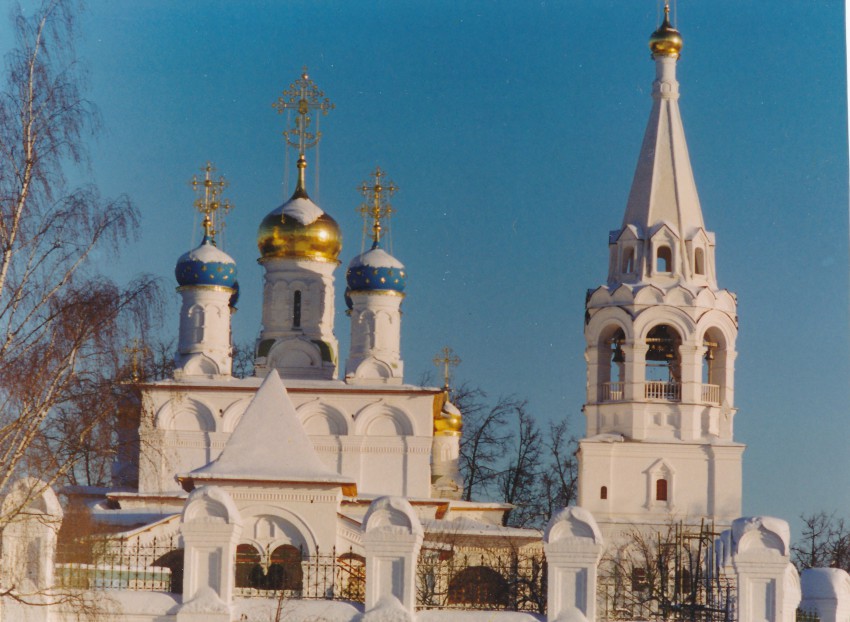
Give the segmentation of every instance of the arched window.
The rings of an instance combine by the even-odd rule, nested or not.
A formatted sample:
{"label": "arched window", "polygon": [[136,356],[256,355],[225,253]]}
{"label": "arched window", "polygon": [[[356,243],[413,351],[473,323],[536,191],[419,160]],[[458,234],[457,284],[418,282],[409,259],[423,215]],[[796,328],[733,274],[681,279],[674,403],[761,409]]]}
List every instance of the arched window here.
{"label": "arched window", "polygon": [[707,403],[718,404],[722,402],[725,390],[725,377],[726,354],[725,341],[722,331],[712,327],[705,331],[702,344],[705,349],[702,368],[702,401]]}
{"label": "arched window", "polygon": [[509,589],[507,581],[495,570],[482,566],[471,566],[461,571],[451,579],[448,589],[448,604],[458,604],[497,607],[504,607],[508,605]]}
{"label": "arched window", "polygon": [[656,501],[668,501],[668,484],[667,480],[663,478],[656,480]]}
{"label": "arched window", "polygon": [[660,246],[657,250],[657,254],[656,271],[659,272],[667,273],[672,271],[672,254],[670,246]]}
{"label": "arched window", "polygon": [[633,247],[629,247],[623,250],[622,270],[621,271],[625,274],[632,274],[635,270],[635,251]]}
{"label": "arched window", "polygon": [[291,545],[283,545],[278,547],[271,553],[269,569],[267,575],[267,588],[273,590],[284,590],[301,591],[303,582],[302,555],[299,549]]}
{"label": "arched window", "polygon": [[676,401],[680,400],[681,362],[680,348],[681,339],[676,330],[667,325],[658,325],[650,330],[646,339],[647,349],[645,357],[646,369],[646,398],[657,399]]}
{"label": "arched window", "polygon": [[705,267],[704,250],[701,248],[696,248],[694,254],[694,271],[696,275],[705,275]]}
{"label": "arched window", "polygon": [[302,293],[299,289],[294,292],[293,307],[293,311],[292,328],[301,328],[301,317]]}
{"label": "arched window", "polygon": [[600,490],[600,499],[603,500],[607,500],[608,496],[607,486],[602,486]]}
{"label": "arched window", "polygon": [[235,587],[263,589],[265,576],[261,564],[261,556],[259,551],[253,546],[249,544],[238,544],[236,553]]}

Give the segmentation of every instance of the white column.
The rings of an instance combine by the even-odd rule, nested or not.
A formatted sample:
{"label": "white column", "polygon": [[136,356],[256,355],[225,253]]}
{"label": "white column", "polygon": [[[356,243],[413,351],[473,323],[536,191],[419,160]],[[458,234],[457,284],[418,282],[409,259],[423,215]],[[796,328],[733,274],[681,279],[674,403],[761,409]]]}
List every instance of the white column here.
{"label": "white column", "polygon": [[800,578],[802,591],[802,600],[799,606],[804,612],[817,614],[821,622],[844,622],[850,618],[850,576],[846,571],[836,568],[810,568],[802,571]]}
{"label": "white column", "polygon": [[194,490],[189,496],[184,507],[180,529],[184,544],[184,563],[183,604],[177,614],[177,622],[230,622],[233,591],[235,580],[235,554],[242,527],[241,517],[231,497],[222,489],[215,486],[206,486]]}
{"label": "white column", "polygon": [[[0,510],[4,516],[12,516],[2,531],[2,558],[0,562],[0,591],[10,590],[13,597],[2,598],[0,615],[7,620],[26,620],[30,622],[46,622],[53,619],[51,591],[54,586],[54,569],[57,534],[63,518],[63,512],[54,491],[43,481],[29,477],[17,481],[3,500]],[[22,598],[24,602],[18,602],[14,597]]]}
{"label": "white column", "polygon": [[363,535],[362,539],[366,555],[366,580],[365,607],[367,618],[370,610],[385,609],[402,609],[412,616],[415,610],[416,592],[416,570],[418,557],[424,535],[421,524],[408,501],[400,497],[381,497],[372,502],[364,518],[362,525]]}
{"label": "white column", "polygon": [[592,515],[588,511],[578,507],[566,507],[553,516],[546,528],[543,540],[548,567],[548,610],[547,619],[551,622],[561,619],[577,620],[576,611],[589,620],[596,620],[596,598],[597,566],[603,550],[603,541],[601,533]]}
{"label": "white column", "polygon": [[795,568],[790,562],[790,530],[786,521],[770,517],[747,517],[734,520],[731,529],[732,566],[737,576],[738,600],[738,618],[740,622],[794,622],[797,607],[801,598],[799,579]]}

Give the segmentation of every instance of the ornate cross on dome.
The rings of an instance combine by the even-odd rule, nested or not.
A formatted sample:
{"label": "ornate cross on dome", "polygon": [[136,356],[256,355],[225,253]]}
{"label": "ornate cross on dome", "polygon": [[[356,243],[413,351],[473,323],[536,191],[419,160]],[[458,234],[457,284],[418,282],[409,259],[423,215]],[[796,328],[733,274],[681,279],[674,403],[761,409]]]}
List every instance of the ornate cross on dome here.
{"label": "ornate cross on dome", "polygon": [[286,110],[292,109],[297,111],[293,127],[285,130],[283,134],[287,144],[298,149],[299,159],[303,157],[306,150],[316,145],[322,137],[322,133],[317,129],[314,133],[309,129],[312,121],[311,111],[320,111],[325,115],[335,107],[324,94],[309,77],[305,65],[302,75],[292,83],[272,105],[281,114]]}
{"label": "ornate cross on dome", "polygon": [[458,366],[461,362],[461,359],[455,355],[453,351],[450,347],[446,346],[442,350],[434,359],[433,362],[438,368],[443,366],[444,382],[444,389],[448,391],[450,384],[450,368]]}
{"label": "ornate cross on dome", "polygon": [[364,232],[369,219],[372,218],[372,239],[375,244],[379,243],[383,228],[381,222],[389,218],[395,211],[389,202],[389,198],[399,189],[391,180],[385,186],[381,180],[387,174],[378,167],[373,174],[374,181],[371,187],[365,180],[358,189],[366,201],[358,208],[358,212],[364,217]]}
{"label": "ornate cross on dome", "polygon": [[204,178],[200,179],[195,174],[190,183],[194,191],[199,195],[194,204],[195,208],[204,215],[203,225],[206,237],[214,244],[216,235],[224,229],[223,217],[220,225],[216,224],[218,212],[222,211],[222,216],[231,210],[232,206],[228,200],[221,201],[221,193],[229,185],[223,176],[213,180],[212,174],[217,169],[208,161],[205,167],[200,170],[204,173]]}

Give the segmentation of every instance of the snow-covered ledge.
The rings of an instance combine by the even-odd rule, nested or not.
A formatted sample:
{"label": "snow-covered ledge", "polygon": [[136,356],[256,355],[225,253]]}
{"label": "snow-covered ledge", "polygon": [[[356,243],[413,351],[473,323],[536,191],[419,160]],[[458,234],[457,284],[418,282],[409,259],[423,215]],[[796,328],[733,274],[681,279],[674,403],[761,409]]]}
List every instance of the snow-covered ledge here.
{"label": "snow-covered ledge", "polygon": [[549,574],[548,585],[548,621],[569,620],[574,622],[585,618],[591,621],[596,619],[596,591],[597,567],[603,548],[603,538],[596,522],[591,513],[581,507],[566,507],[553,516],[546,528],[543,539]]}
{"label": "snow-covered ledge", "polygon": [[734,520],[731,527],[731,542],[732,564],[737,576],[739,617],[740,622],[794,622],[797,608],[801,598],[800,581],[795,568],[790,562],[790,530],[786,521],[772,517],[745,517]]}
{"label": "snow-covered ledge", "polygon": [[235,552],[242,529],[241,515],[227,492],[217,486],[206,486],[194,490],[189,496],[184,507],[180,528],[184,543],[184,565],[183,604],[177,614],[177,622],[230,622],[235,574]]}
{"label": "snow-covered ledge", "polygon": [[424,534],[422,526],[409,502],[405,498],[384,496],[374,500],[367,511],[362,524],[366,563],[365,621],[369,619],[371,610],[387,612],[381,619],[408,620],[413,619],[416,597],[416,566]]}

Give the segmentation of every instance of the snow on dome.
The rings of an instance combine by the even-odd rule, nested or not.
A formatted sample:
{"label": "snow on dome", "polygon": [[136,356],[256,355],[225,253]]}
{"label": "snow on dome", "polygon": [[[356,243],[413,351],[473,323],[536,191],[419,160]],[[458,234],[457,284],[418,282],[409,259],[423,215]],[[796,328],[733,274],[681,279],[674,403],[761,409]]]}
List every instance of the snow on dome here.
{"label": "snow on dome", "polygon": [[306,483],[310,482],[334,484],[354,487],[353,481],[326,467],[318,456],[297,415],[283,383],[276,370],[272,370],[261,385],[217,459],[185,475],[178,476],[180,480],[227,480],[268,481]]}
{"label": "snow on dome", "polygon": [[402,263],[379,246],[373,246],[370,250],[353,258],[349,265],[351,267],[363,266],[381,268],[390,268],[405,269]]}
{"label": "snow on dome", "polygon": [[197,261],[203,263],[218,263],[235,264],[235,260],[214,245],[205,237],[200,246],[183,254],[178,260],[178,263],[189,261]]}
{"label": "snow on dome", "polygon": [[287,216],[293,218],[303,225],[310,225],[323,215],[324,211],[309,198],[294,197],[281,206],[280,211]]}
{"label": "snow on dome", "polygon": [[452,403],[447,400],[443,407],[443,412],[454,415],[461,415],[460,410]]}
{"label": "snow on dome", "polygon": [[370,250],[353,258],[349,265],[346,276],[349,292],[364,291],[394,291],[400,293],[404,290],[406,283],[406,272],[403,264],[380,247],[379,243],[375,242]]}
{"label": "snow on dome", "polygon": [[234,287],[237,274],[235,261],[226,253],[217,248],[208,237],[205,236],[200,246],[184,254],[178,259],[175,270],[175,276],[179,286],[221,286],[230,288]]}

